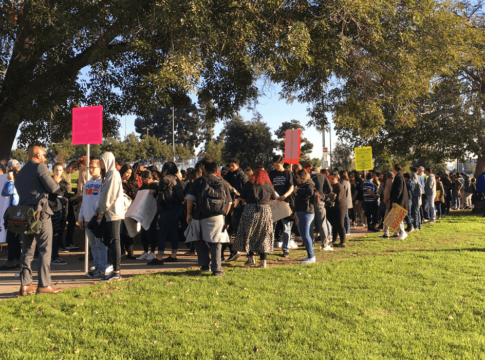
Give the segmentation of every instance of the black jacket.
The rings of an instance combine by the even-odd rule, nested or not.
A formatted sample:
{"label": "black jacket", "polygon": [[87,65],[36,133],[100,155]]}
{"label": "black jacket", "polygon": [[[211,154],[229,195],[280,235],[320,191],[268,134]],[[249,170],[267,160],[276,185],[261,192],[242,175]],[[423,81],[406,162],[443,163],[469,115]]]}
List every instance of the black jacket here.
{"label": "black jacket", "polygon": [[178,207],[181,207],[184,201],[184,196],[185,182],[183,183],[174,175],[166,175],[160,180],[157,201],[158,212],[165,211],[169,211]]}
{"label": "black jacket", "polygon": [[409,211],[409,201],[407,188],[405,179],[402,172],[398,172],[395,177],[394,182],[393,180],[390,196],[391,206],[395,203],[400,206]]}
{"label": "black jacket", "polygon": [[234,188],[235,188],[240,194],[242,190],[244,185],[248,180],[247,176],[241,168],[239,168],[234,172],[229,172],[225,175],[224,180],[225,180]]}
{"label": "black jacket", "polygon": [[315,185],[315,189],[319,192],[322,199],[325,199],[325,195],[330,193],[331,191],[332,193],[332,188],[328,179],[325,175],[318,173],[313,173],[315,174],[311,174],[311,178]]}
{"label": "black jacket", "polygon": [[314,213],[314,206],[312,202],[311,203],[311,198],[314,193],[315,185],[313,181],[310,179],[303,184],[299,184],[296,192],[295,203],[295,211],[297,212]]}

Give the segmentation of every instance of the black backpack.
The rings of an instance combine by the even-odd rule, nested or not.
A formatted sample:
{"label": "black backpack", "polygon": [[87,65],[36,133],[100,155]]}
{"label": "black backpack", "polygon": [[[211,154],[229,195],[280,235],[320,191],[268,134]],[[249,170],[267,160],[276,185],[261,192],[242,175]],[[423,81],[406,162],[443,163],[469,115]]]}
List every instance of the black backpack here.
{"label": "black backpack", "polygon": [[200,196],[199,208],[202,213],[208,216],[226,215],[229,205],[231,198],[226,195],[225,183],[222,179],[212,180],[205,176],[203,176],[204,183],[202,189]]}

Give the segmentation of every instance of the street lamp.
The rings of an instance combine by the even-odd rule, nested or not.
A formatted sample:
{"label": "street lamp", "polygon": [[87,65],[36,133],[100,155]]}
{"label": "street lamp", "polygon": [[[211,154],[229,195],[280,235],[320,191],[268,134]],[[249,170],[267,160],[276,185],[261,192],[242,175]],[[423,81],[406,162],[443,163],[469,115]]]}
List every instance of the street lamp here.
{"label": "street lamp", "polygon": [[149,130],[152,130],[155,126],[156,125],[152,125],[148,126],[147,124],[147,126],[142,128],[142,129],[146,129],[147,133],[147,137],[149,134]]}

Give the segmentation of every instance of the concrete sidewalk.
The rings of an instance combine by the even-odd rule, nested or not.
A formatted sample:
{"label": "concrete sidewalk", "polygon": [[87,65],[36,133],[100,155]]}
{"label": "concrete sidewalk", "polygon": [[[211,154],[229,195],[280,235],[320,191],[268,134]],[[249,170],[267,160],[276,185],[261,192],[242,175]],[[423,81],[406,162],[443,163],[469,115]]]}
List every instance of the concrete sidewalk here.
{"label": "concrete sidewalk", "polygon": [[[61,288],[71,288],[88,285],[96,284],[100,280],[87,278],[84,271],[84,262],[78,259],[84,256],[82,250],[78,252],[60,253],[60,257],[68,263],[68,265],[60,266],[51,266],[51,271],[52,285]],[[183,255],[189,250],[182,242],[177,256],[179,261],[176,263],[167,263],[161,266],[147,266],[146,261],[130,260],[123,257],[121,264],[121,272],[123,277],[128,277],[138,275],[155,273],[180,269],[184,269],[192,267],[198,270],[197,256],[193,255]],[[17,297],[20,286],[19,267],[13,271],[0,271],[0,300],[3,300]],[[361,227],[357,227],[351,230],[351,234],[347,238],[353,238],[367,234],[366,228]],[[3,264],[7,257],[7,245],[0,246],[0,264]],[[34,284],[37,284],[37,260],[33,260],[32,267],[34,277]],[[135,241],[135,255],[138,256],[142,254],[142,248],[139,243],[139,241]],[[81,244],[82,231],[76,227],[76,244]],[[277,254],[281,253],[281,248],[275,248],[273,253]],[[170,254],[170,250],[166,249],[164,258]],[[300,248],[304,246],[299,242]],[[229,255],[227,250],[225,256]],[[89,265],[92,266],[92,260]]]}

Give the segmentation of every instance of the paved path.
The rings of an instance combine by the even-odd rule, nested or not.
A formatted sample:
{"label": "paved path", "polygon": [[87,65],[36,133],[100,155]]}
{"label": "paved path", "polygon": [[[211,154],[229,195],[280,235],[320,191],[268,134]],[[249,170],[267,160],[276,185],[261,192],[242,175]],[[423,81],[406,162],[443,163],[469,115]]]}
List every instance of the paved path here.
{"label": "paved path", "polygon": [[[84,272],[84,262],[78,259],[84,255],[82,252],[71,252],[69,253],[61,253],[60,256],[69,264],[64,266],[52,266],[51,270],[52,284],[60,288],[70,288],[94,284],[98,283],[98,280],[87,278]],[[180,244],[182,249],[178,254],[179,263],[169,263],[159,267],[147,266],[145,261],[131,260],[122,257],[121,269],[123,278],[136,275],[147,274],[193,267],[198,270],[197,257],[192,255],[183,255],[187,250],[184,244]],[[17,297],[20,285],[19,272],[19,268],[14,271],[0,271],[0,300],[8,299]],[[367,232],[362,226],[351,230],[352,233],[349,238],[365,235]],[[0,264],[3,264],[7,257],[7,246],[0,246]],[[33,260],[32,267],[34,275],[37,273],[37,260]],[[138,250],[135,251],[135,255],[142,255],[141,245]],[[77,233],[76,239],[83,239]],[[281,252],[281,249],[275,249],[275,253]],[[37,284],[37,276],[34,277],[34,283]],[[74,242],[80,244],[80,240]],[[229,253],[226,252],[226,258]],[[76,228],[76,232],[80,231]],[[135,245],[135,249],[139,247]],[[92,266],[92,261],[89,265]]]}

